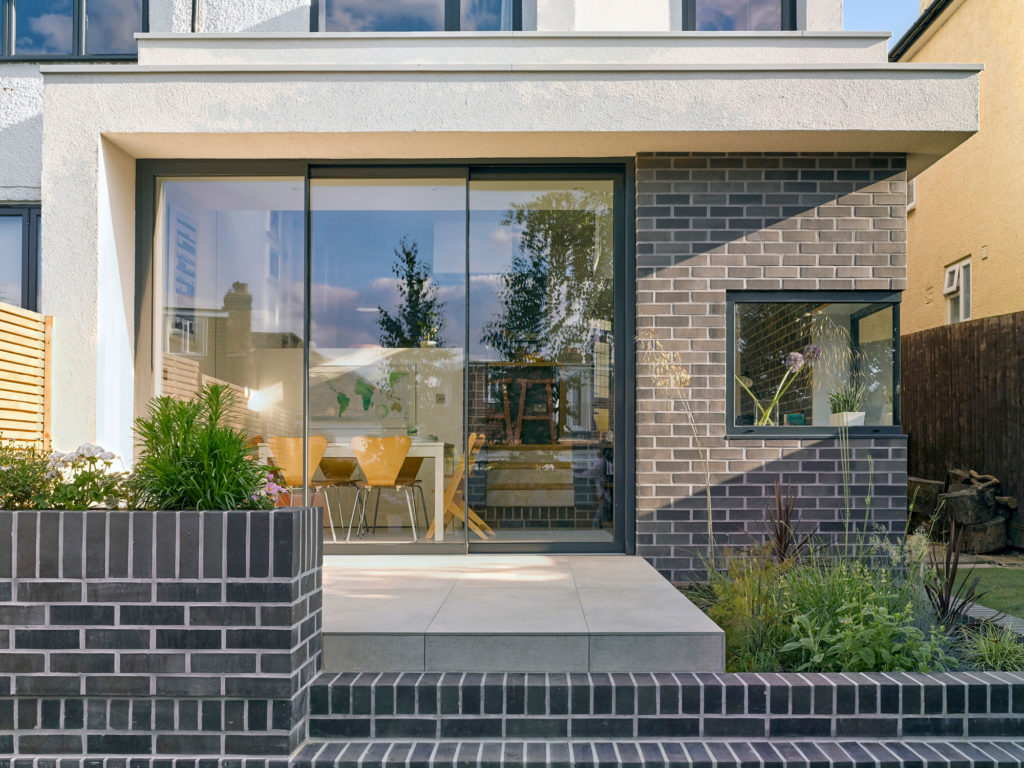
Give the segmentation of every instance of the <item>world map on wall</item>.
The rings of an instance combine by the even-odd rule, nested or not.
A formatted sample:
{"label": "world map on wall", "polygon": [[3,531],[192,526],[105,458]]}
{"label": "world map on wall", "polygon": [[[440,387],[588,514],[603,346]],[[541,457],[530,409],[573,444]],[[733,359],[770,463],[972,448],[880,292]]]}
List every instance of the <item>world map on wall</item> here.
{"label": "world map on wall", "polygon": [[331,385],[335,393],[338,407],[337,414],[339,418],[343,417],[355,398],[364,413],[371,413],[381,418],[402,413],[404,406],[395,391],[397,383],[409,373],[404,371],[390,371],[376,384],[361,376],[349,377],[351,389],[347,388],[348,381],[342,382],[341,388]]}

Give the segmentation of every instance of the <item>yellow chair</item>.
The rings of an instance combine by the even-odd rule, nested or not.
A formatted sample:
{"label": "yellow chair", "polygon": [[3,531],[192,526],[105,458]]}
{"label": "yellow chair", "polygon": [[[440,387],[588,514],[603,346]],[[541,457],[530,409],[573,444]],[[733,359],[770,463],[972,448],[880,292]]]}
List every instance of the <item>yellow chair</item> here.
{"label": "yellow chair", "polygon": [[[399,485],[408,486],[418,492],[420,501],[423,511],[424,529],[428,528],[429,522],[427,514],[427,509],[422,484],[418,477],[419,472],[424,460],[424,457],[409,457],[407,456],[398,475],[397,482]],[[376,527],[377,509],[375,508],[373,528]],[[414,498],[414,508],[415,506],[415,496]]]}
{"label": "yellow chair", "polygon": [[400,490],[404,492],[411,522],[413,541],[418,541],[410,484],[399,483],[399,476],[411,445],[409,436],[377,437],[358,436],[351,439],[351,446],[365,479],[359,484],[346,538],[346,543],[350,540],[357,507],[360,517],[356,533],[357,537],[361,535],[366,521],[366,501],[372,489],[377,491],[377,504],[379,505],[380,491],[385,488]]}
{"label": "yellow chair", "polygon": [[[312,478],[326,450],[328,442],[325,436],[313,436],[309,438],[305,473],[303,473],[303,438],[297,437],[270,436],[267,440],[273,459],[273,464],[280,470],[290,497],[290,503],[294,503],[293,495],[296,489],[300,491],[307,485],[311,484]],[[325,506],[325,520],[333,526],[330,520],[328,511]]]}
{"label": "yellow chair", "polygon": [[324,456],[320,461],[319,465],[320,471],[325,479],[312,482],[315,487],[322,488],[326,505],[326,519],[330,525],[332,533],[332,541],[337,542],[334,521],[335,514],[331,511],[331,499],[330,490],[334,489],[336,500],[337,517],[340,527],[345,528],[342,512],[341,487],[356,487],[357,481],[352,477],[358,465],[356,458],[344,457],[330,457]]}
{"label": "yellow chair", "polygon": [[[470,433],[467,444],[468,456],[464,455],[460,460],[445,490],[443,503],[444,517],[442,524],[446,526],[456,518],[460,519],[481,539],[485,540],[490,536],[496,535],[492,528],[466,503],[464,490],[465,480],[472,468],[486,441],[484,434]],[[428,537],[433,536],[437,522],[435,519],[426,533]]]}

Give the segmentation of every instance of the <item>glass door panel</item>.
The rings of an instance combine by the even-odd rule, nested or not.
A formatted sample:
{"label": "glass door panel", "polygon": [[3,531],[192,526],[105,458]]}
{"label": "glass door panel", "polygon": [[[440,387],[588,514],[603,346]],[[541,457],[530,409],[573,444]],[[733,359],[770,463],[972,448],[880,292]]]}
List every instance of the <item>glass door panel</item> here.
{"label": "glass door panel", "polygon": [[379,174],[372,177],[316,178],[311,181],[311,325],[309,384],[309,433],[328,438],[327,457],[354,459],[353,437],[411,437],[411,448],[403,470],[411,486],[412,515],[404,489],[374,491],[353,518],[357,488],[346,481],[366,475],[361,466],[338,486],[335,521],[345,529],[337,538],[353,542],[433,544],[445,539],[465,544],[462,517],[449,511],[447,525],[427,534],[448,498],[458,511],[462,492],[445,493],[458,471],[464,452],[463,401],[465,328],[466,200],[464,172],[454,176],[409,177]]}
{"label": "glass door panel", "polygon": [[[225,384],[232,396],[229,423],[247,433],[258,446],[263,460],[290,471],[284,452],[296,457],[295,488],[301,492],[302,476],[304,313],[304,182],[302,178],[246,178],[166,178],[159,180],[155,249],[154,369],[154,394],[193,399],[206,384]],[[280,446],[277,457],[271,455],[270,443]],[[301,494],[290,501],[302,504]]]}
{"label": "glass door panel", "polygon": [[486,441],[469,489],[469,506],[494,530],[496,542],[542,542],[546,544],[608,543],[614,540],[614,289],[614,181],[610,179],[495,174],[470,179],[470,288],[468,390],[469,432],[482,435]]}

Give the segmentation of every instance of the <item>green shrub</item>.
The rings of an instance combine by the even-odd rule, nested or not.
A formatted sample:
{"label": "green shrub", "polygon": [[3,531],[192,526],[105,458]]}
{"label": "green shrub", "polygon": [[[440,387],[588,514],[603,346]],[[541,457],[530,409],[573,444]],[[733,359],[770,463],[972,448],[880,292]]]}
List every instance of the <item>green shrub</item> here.
{"label": "green shrub", "polygon": [[784,566],[773,559],[766,549],[756,549],[746,553],[724,552],[727,564],[725,572],[710,571],[712,600],[705,612],[726,632],[727,671],[739,672],[775,670],[779,664],[778,653],[786,639],[785,609],[780,600],[779,585]]}
{"label": "green shrub", "polygon": [[965,628],[962,633],[962,654],[965,662],[971,667],[981,670],[1008,672],[1024,672],[1024,639],[1012,630],[987,621],[979,626]]}
{"label": "green shrub", "polygon": [[225,385],[207,385],[195,400],[188,401],[165,397],[152,399],[148,417],[137,419],[135,427],[141,449],[132,478],[132,485],[138,495],[138,504],[146,508],[173,510],[230,510],[273,506],[273,499],[264,492],[268,481],[268,470],[254,456],[246,434],[225,424],[233,395]]}
{"label": "green shrub", "polygon": [[0,439],[0,509],[8,509],[12,510],[37,508],[38,500],[46,495],[50,480],[48,476],[48,456],[38,448],[30,446],[24,446]]}

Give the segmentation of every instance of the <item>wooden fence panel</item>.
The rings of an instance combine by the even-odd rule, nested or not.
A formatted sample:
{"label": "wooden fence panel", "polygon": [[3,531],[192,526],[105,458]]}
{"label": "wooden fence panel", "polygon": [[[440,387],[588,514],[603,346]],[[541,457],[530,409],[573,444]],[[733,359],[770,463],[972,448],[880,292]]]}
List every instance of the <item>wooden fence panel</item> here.
{"label": "wooden fence panel", "polygon": [[998,476],[1006,493],[1024,498],[1024,311],[935,328],[901,337],[901,363],[902,383],[901,406],[903,430],[909,437],[909,471],[912,476],[943,480],[949,467],[969,468]]}
{"label": "wooden fence panel", "polygon": [[52,318],[0,302],[0,438],[39,445],[45,449],[50,448],[50,387]]}

